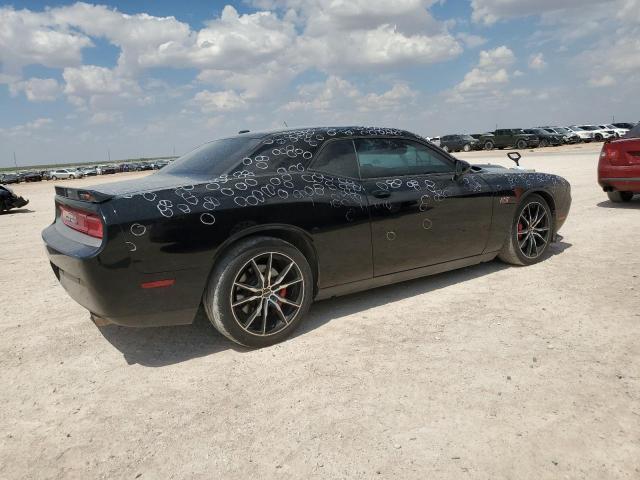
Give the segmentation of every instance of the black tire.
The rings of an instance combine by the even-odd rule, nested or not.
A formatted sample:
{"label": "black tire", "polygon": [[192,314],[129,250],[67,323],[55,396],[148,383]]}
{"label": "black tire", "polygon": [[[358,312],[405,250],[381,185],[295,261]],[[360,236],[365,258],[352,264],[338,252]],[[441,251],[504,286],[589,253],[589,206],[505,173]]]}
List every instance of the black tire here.
{"label": "black tire", "polygon": [[601,141],[603,140],[603,136],[599,133],[595,134],[595,140],[597,141]]}
{"label": "black tire", "polygon": [[[522,266],[535,264],[541,259],[548,248],[553,237],[554,225],[554,219],[550,208],[545,200],[539,194],[531,194],[525,198],[517,208],[513,219],[504,245],[498,256],[504,262],[509,264]],[[544,210],[546,217],[546,223],[542,223],[547,229],[545,243],[539,247],[536,242],[535,255],[527,255],[526,252],[531,243],[525,243],[524,250],[520,245],[525,242],[529,235],[527,231],[520,230],[525,226],[520,221],[523,214],[530,205],[533,213],[539,207]],[[533,241],[538,242],[537,238],[533,236]],[[533,246],[530,251],[533,252]]]}
{"label": "black tire", "polygon": [[55,176],[55,175],[51,177],[51,180],[56,181],[58,179],[57,176]]}
{"label": "black tire", "polygon": [[548,140],[544,139],[543,138],[540,142],[539,146],[542,147],[548,147],[549,145],[549,144]]}
{"label": "black tire", "polygon": [[6,209],[6,204],[4,199],[0,199],[0,214],[2,214],[6,211],[8,211],[7,207]]}
{"label": "black tire", "polygon": [[609,200],[615,203],[628,202],[633,198],[633,192],[623,191],[612,191],[607,193]]}
{"label": "black tire", "polygon": [[[259,348],[275,344],[284,340],[298,327],[310,307],[313,297],[313,275],[308,261],[302,253],[292,244],[273,237],[259,236],[241,240],[225,252],[212,271],[203,296],[204,307],[210,321],[219,332],[231,340],[243,346]],[[282,290],[273,290],[270,294],[256,284],[256,292],[246,294],[238,299],[237,293],[244,290],[238,286],[244,284],[243,280],[235,281],[249,269],[257,273],[251,266],[252,259],[264,257],[285,259],[294,262],[296,266],[289,268],[290,275],[300,273],[302,281],[291,287],[293,292],[297,289],[299,307],[285,323],[276,312],[294,308],[275,300],[277,294],[284,295]],[[242,309],[252,310],[261,314],[257,317],[246,312],[246,316],[254,318],[242,327],[237,316],[243,315]],[[267,323],[274,328],[272,333],[266,332]],[[267,304],[267,314],[263,317],[263,306]],[[235,297],[236,307],[232,306]],[[247,301],[251,296],[254,301]],[[292,280],[288,279],[280,285]],[[254,302],[260,302],[258,307]],[[265,277],[267,268],[265,263]],[[270,252],[274,257],[269,257]],[[280,329],[275,328],[280,324]]]}
{"label": "black tire", "polygon": [[493,150],[494,146],[494,144],[493,142],[489,140],[484,143],[484,150]]}
{"label": "black tire", "polygon": [[517,141],[516,144],[517,149],[521,149],[521,150],[526,148],[527,146],[527,144],[525,140],[521,139]]}
{"label": "black tire", "polygon": [[69,177],[70,179],[74,179],[77,178],[73,175],[70,175]]}
{"label": "black tire", "polygon": [[466,152],[472,151],[471,150],[471,145],[469,144],[465,144],[463,147],[463,151]]}

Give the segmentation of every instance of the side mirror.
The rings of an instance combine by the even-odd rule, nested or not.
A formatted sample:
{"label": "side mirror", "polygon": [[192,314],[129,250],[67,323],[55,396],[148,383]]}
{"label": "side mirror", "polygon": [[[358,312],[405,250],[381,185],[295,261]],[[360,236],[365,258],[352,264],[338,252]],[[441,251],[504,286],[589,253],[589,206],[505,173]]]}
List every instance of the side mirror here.
{"label": "side mirror", "polygon": [[457,181],[458,180],[467,173],[471,170],[471,166],[468,162],[461,160],[456,160],[455,167],[455,171],[453,179]]}
{"label": "side mirror", "polygon": [[519,167],[519,161],[521,157],[520,153],[518,152],[511,152],[507,153],[508,158],[515,162],[518,167]]}

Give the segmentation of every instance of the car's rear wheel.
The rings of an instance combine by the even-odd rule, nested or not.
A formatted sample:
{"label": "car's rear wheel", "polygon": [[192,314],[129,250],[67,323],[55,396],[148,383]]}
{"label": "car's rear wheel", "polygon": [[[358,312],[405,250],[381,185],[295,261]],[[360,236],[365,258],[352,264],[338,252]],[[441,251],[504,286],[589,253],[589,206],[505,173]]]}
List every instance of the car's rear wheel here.
{"label": "car's rear wheel", "polygon": [[214,327],[232,341],[248,347],[263,347],[277,343],[287,338],[300,323],[311,305],[313,294],[313,276],[309,263],[303,254],[292,244],[273,237],[253,237],[240,242],[225,253],[212,272],[203,299],[205,310]]}
{"label": "car's rear wheel", "polygon": [[465,144],[463,147],[463,151],[466,152],[472,151],[471,150],[471,145],[469,144]]}
{"label": "car's rear wheel", "polygon": [[549,144],[548,140],[544,139],[540,141],[540,147],[545,147],[549,146]]}
{"label": "car's rear wheel", "polygon": [[623,191],[610,191],[612,192],[607,192],[608,197],[611,201],[616,203],[625,202],[630,202],[633,197],[633,192]]}
{"label": "car's rear wheel", "polygon": [[484,144],[484,149],[487,150],[492,150],[494,147],[494,143],[491,141],[486,141]]}
{"label": "car's rear wheel", "polygon": [[505,244],[499,254],[499,258],[504,262],[516,265],[530,265],[538,262],[546,251],[552,238],[553,230],[553,218],[552,213],[546,201],[540,196],[535,193],[526,197],[517,209]]}
{"label": "car's rear wheel", "polygon": [[602,141],[603,139],[603,135],[599,133],[595,134],[595,140],[598,141]]}
{"label": "car's rear wheel", "polygon": [[517,141],[516,146],[519,149],[525,149],[527,146],[527,144],[525,140],[521,139]]}

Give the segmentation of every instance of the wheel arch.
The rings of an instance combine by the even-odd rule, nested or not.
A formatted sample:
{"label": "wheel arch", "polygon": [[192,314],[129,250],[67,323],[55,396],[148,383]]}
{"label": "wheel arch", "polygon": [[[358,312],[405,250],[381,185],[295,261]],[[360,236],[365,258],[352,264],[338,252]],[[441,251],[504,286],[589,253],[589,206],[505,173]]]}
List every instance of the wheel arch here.
{"label": "wheel arch", "polygon": [[526,194],[521,197],[521,202],[531,195],[536,194],[542,197],[546,201],[549,206],[550,210],[551,210],[554,223],[554,228],[555,230],[556,218],[556,205],[555,200],[552,193],[545,189],[537,188],[538,189],[533,189],[526,192]]}
{"label": "wheel arch", "polygon": [[314,297],[317,292],[319,273],[317,252],[310,234],[302,228],[287,224],[263,224],[251,226],[239,226],[237,231],[233,233],[219,246],[214,255],[211,267],[212,272],[220,260],[229,249],[239,241],[252,237],[261,236],[268,236],[280,239],[293,245],[307,258],[313,274],[314,292]]}

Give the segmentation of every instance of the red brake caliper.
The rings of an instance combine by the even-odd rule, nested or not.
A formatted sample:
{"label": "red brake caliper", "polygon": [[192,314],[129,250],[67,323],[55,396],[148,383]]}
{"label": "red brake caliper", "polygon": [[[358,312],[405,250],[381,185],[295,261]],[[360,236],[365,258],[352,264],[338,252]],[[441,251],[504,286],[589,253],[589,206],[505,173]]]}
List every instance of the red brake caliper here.
{"label": "red brake caliper", "polygon": [[518,235],[518,236],[519,241],[522,237],[524,228],[521,222],[519,222],[517,227]]}
{"label": "red brake caliper", "polygon": [[[281,288],[283,289],[279,290],[278,294],[280,297],[287,298],[285,297],[287,289],[285,288]],[[283,302],[279,300],[278,300],[277,304],[278,303],[282,308]]]}

